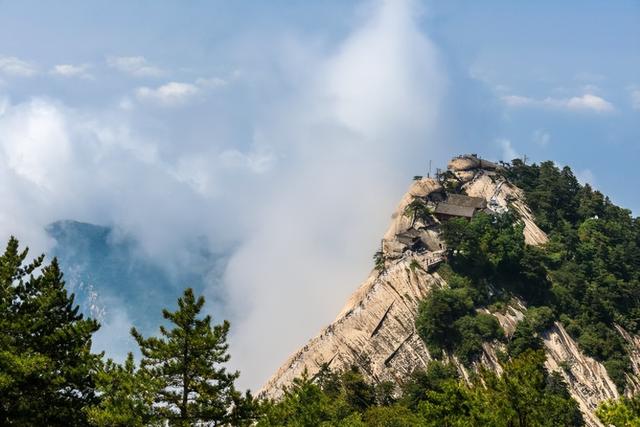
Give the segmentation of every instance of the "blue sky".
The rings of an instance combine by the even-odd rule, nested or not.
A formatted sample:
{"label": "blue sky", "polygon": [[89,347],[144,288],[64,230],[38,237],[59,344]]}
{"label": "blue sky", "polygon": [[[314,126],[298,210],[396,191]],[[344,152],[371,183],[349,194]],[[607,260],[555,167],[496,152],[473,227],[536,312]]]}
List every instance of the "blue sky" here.
{"label": "blue sky", "polygon": [[[69,219],[112,227],[112,242],[136,242],[136,256],[161,267],[171,277],[184,277],[201,258],[196,247],[226,257],[226,265],[202,274],[215,314],[232,319],[234,360],[248,386],[257,387],[293,350],[328,322],[371,267],[371,256],[387,224],[390,213],[413,175],[425,173],[429,159],[442,167],[449,156],[471,151],[496,160],[525,155],[535,161],[550,159],[571,166],[583,182],[589,182],[637,214],[640,210],[634,174],[640,153],[640,3],[633,1],[601,2],[411,1],[144,1],[109,1],[0,1],[0,223],[0,235],[15,234],[37,251],[51,250],[56,243],[44,230],[53,221]],[[127,328],[131,317],[113,295],[100,341],[116,356],[127,350],[108,340]],[[148,311],[160,313],[150,300]]]}

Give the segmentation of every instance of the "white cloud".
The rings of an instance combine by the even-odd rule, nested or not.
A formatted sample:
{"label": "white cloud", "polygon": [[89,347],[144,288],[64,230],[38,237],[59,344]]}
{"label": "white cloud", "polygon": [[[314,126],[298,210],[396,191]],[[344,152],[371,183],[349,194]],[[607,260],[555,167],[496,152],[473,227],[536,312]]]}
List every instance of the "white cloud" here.
{"label": "white cloud", "polygon": [[60,76],[65,77],[77,77],[85,79],[91,79],[94,77],[87,71],[91,68],[89,64],[74,65],[72,64],[58,64],[53,67],[50,71],[51,74]]}
{"label": "white cloud", "polygon": [[[178,82],[170,82],[155,88],[143,87],[137,88],[135,92],[136,97],[140,102],[158,105],[164,107],[174,107],[183,106],[198,95],[207,90],[211,90],[226,86],[228,82],[221,78],[215,76],[210,78],[198,78],[194,83]],[[130,102],[121,105],[124,108],[132,108]]]}
{"label": "white cloud", "polygon": [[[391,121],[414,129],[421,122],[428,120],[422,126],[432,126],[437,114],[437,104],[431,108],[421,103],[425,95],[436,98],[441,96],[446,81],[437,68],[438,55],[431,41],[423,37],[412,21],[413,1],[398,0],[397,5],[391,0],[377,2],[380,9],[363,28],[346,40],[335,56],[329,59],[319,77],[319,85],[336,118],[352,129],[366,135],[376,135]],[[423,81],[418,74],[421,70],[427,70],[431,81]],[[423,52],[412,60],[407,57],[419,51]],[[398,109],[396,104],[409,107]],[[390,91],[386,87],[395,88]]]}
{"label": "white cloud", "polygon": [[[0,123],[0,235],[16,234],[38,254],[51,244],[43,230],[52,220],[69,219],[110,225],[138,243],[143,254],[169,270],[192,256],[193,241],[205,241],[210,251],[230,253],[222,285],[208,289],[209,302],[225,298],[225,313],[232,322],[232,363],[242,371],[241,383],[257,388],[293,351],[333,318],[344,301],[371,269],[371,256],[387,226],[389,215],[413,176],[425,167],[425,156],[444,164],[441,108],[448,84],[437,51],[416,24],[416,12],[411,1],[388,0],[375,3],[376,7],[337,45],[318,45],[316,40],[261,40],[277,54],[264,56],[262,50],[238,65],[245,71],[238,84],[267,86],[247,109],[242,100],[233,105],[235,93],[220,92],[219,107],[200,110],[164,123],[153,109],[135,108],[127,100],[104,111],[77,111],[51,99],[37,98],[5,107]],[[171,83],[134,92],[134,101],[176,106],[201,95],[206,89],[203,82]],[[122,328],[128,318],[115,316],[104,328]],[[228,118],[235,107],[242,119]]]}
{"label": "white cloud", "polygon": [[37,72],[37,68],[32,64],[26,61],[20,59],[16,57],[8,56],[0,56],[0,72],[6,75],[10,76],[25,77],[29,77],[34,76]]}
{"label": "white cloud", "polygon": [[349,295],[366,276],[372,267],[371,256],[388,224],[390,213],[405,189],[411,176],[424,167],[425,157],[415,153],[425,153],[435,160],[439,159],[436,128],[447,82],[435,48],[420,31],[415,19],[416,12],[412,1],[387,0],[378,2],[365,21],[348,36],[330,55],[320,54],[310,58],[308,46],[290,50],[283,69],[299,71],[293,76],[285,75],[287,81],[296,81],[296,93],[268,116],[260,137],[270,142],[280,161],[261,180],[273,179],[273,186],[251,192],[267,199],[257,199],[248,213],[253,216],[251,232],[231,257],[224,279],[231,305],[240,314],[234,325],[231,342],[234,362],[242,372],[241,383],[256,387],[268,378],[294,349],[302,345],[333,318]]}
{"label": "white cloud", "polygon": [[133,101],[130,97],[126,96],[122,98],[121,99],[118,104],[118,108],[125,111],[129,111],[133,110],[134,106],[134,102]]}
{"label": "white cloud", "polygon": [[567,100],[566,104],[561,101],[561,105],[565,105],[568,109],[579,110],[589,110],[601,113],[606,112],[610,112],[614,110],[613,105],[608,101],[598,96],[590,94],[586,94],[578,97],[573,97]]}
{"label": "white cloud", "polygon": [[44,227],[62,212],[55,206],[57,198],[66,199],[63,194],[71,183],[67,178],[69,169],[73,167],[73,154],[69,134],[69,124],[61,110],[49,101],[37,99],[27,103],[15,105],[7,104],[0,118],[0,195],[5,202],[0,210],[0,238],[5,238],[12,233],[29,243],[35,253],[42,252],[50,242],[44,232]]}
{"label": "white cloud", "polygon": [[161,76],[165,73],[163,70],[153,65],[143,56],[113,56],[107,58],[107,65],[124,73],[137,77],[156,77]]}
{"label": "white cloud", "polygon": [[[47,250],[50,242],[44,231],[46,225],[60,219],[73,219],[100,224],[113,224],[136,239],[145,253],[153,257],[172,259],[162,248],[176,247],[178,252],[185,250],[184,239],[192,240],[203,233],[202,228],[194,224],[207,224],[206,210],[211,212],[212,208],[205,199],[199,198],[188,184],[176,180],[174,171],[181,154],[164,161],[159,154],[159,141],[148,142],[131,129],[126,117],[116,112],[83,114],[48,99],[36,98],[26,102],[9,106],[0,118],[0,196],[5,201],[0,208],[0,237],[15,234],[31,246],[35,253]],[[216,174],[219,167],[210,161],[210,174]],[[149,210],[157,210],[153,216],[149,219]],[[224,229],[214,232],[225,236]]]}
{"label": "white cloud", "polygon": [[275,162],[275,154],[267,147],[254,147],[254,149],[247,153],[244,153],[236,149],[231,149],[223,151],[220,155],[220,159],[225,167],[234,168],[245,168],[253,173],[257,173],[259,174],[267,172],[272,168]]}
{"label": "white cloud", "polygon": [[265,174],[271,171],[276,162],[275,153],[268,147],[254,144],[248,151],[244,152],[238,149],[226,149],[219,152],[201,152],[183,155],[177,162],[171,173],[180,182],[186,184],[196,192],[204,197],[209,197],[220,194],[220,183],[218,174],[211,172],[212,165],[216,165],[222,172],[241,175],[258,175]]}
{"label": "white cloud", "polygon": [[5,106],[5,110],[12,109],[3,115],[0,124],[0,133],[3,137],[0,143],[0,149],[4,156],[8,168],[14,171],[17,175],[41,188],[53,191],[54,176],[59,176],[61,172],[56,165],[64,166],[68,162],[70,153],[70,143],[67,137],[67,125],[64,115],[53,105],[47,102],[37,100],[28,104],[13,108]]}
{"label": "white cloud", "polygon": [[542,129],[537,129],[539,130],[534,131],[532,138],[533,142],[538,145],[544,147],[545,147],[549,144],[550,140],[550,133]]}
{"label": "white cloud", "polygon": [[190,83],[170,82],[156,88],[142,87],[138,88],[135,93],[138,100],[142,102],[149,103],[165,107],[173,107],[182,106],[199,93],[200,89],[196,86]]}
{"label": "white cloud", "polygon": [[532,107],[554,109],[569,111],[580,111],[600,113],[609,113],[615,110],[613,104],[599,96],[587,92],[585,95],[568,98],[557,98],[549,97],[542,99],[538,99],[516,95],[505,95],[500,98],[507,106],[515,108],[524,107]]}
{"label": "white cloud", "polygon": [[502,138],[495,141],[501,146],[502,152],[502,161],[509,162],[517,158],[521,158],[520,154],[515,150],[510,140]]}

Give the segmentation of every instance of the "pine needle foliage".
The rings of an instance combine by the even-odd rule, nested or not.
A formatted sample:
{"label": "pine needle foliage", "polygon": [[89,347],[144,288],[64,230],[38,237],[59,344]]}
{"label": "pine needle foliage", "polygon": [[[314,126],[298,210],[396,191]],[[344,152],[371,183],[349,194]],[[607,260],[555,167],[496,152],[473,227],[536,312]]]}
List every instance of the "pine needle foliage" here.
{"label": "pine needle foliage", "polygon": [[86,426],[88,422],[82,408],[96,401],[93,373],[101,355],[91,354],[91,336],[100,327],[96,321],[84,318],[74,300],[74,295],[67,293],[62,273],[55,257],[49,265],[42,266],[44,256],[40,256],[29,263],[25,263],[29,249],[20,251],[18,240],[11,236],[4,253],[0,257],[0,425]]}
{"label": "pine needle foliage", "polygon": [[142,354],[141,367],[162,381],[162,386],[157,392],[155,409],[162,418],[167,419],[172,426],[189,426],[203,423],[207,425],[226,425],[233,415],[232,408],[240,396],[234,387],[234,381],[239,377],[239,372],[228,372],[224,364],[229,361],[227,338],[230,323],[226,321],[218,325],[211,325],[211,316],[200,316],[204,302],[203,296],[196,298],[192,289],[188,288],[178,300],[178,309],[173,312],[163,309],[163,316],[172,327],[160,326],[160,337],[144,338],[134,327],[131,332],[140,347]]}

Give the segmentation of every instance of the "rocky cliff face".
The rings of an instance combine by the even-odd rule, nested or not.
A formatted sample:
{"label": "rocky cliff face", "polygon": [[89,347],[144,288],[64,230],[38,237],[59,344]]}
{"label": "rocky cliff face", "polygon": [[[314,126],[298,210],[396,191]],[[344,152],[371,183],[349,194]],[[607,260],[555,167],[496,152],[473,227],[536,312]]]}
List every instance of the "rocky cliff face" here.
{"label": "rocky cliff face", "polygon": [[[420,301],[434,289],[448,285],[433,269],[442,260],[443,244],[439,236],[440,221],[430,215],[421,217],[411,209],[415,200],[431,209],[447,197],[444,187],[452,182],[462,187],[468,196],[484,198],[488,210],[499,212],[514,209],[525,224],[524,232],[526,243],[534,245],[544,244],[548,237],[535,223],[531,212],[526,205],[522,191],[508,182],[496,171],[500,166],[473,156],[463,156],[452,159],[444,180],[425,178],[414,181],[393,214],[391,223],[383,238],[382,251],[384,266],[380,263],[354,293],[333,322],[288,359],[264,386],[261,392],[263,396],[275,398],[281,395],[283,387],[288,385],[305,371],[312,377],[325,364],[336,371],[356,365],[371,382],[392,381],[400,384],[416,369],[424,368],[432,357],[415,330],[414,321]],[[577,344],[557,322],[543,337],[547,355],[546,365],[550,370],[560,372],[566,381],[573,397],[577,399],[588,426],[603,426],[592,412],[602,400],[619,397],[619,393],[602,364],[582,353]],[[520,302],[516,302],[503,313],[493,313],[507,333],[512,333],[526,308]],[[635,372],[629,376],[629,390],[640,388],[640,340],[619,329],[634,350],[631,355]],[[502,344],[495,343],[484,345],[484,353],[478,362],[500,372],[496,352]],[[452,356],[445,356],[455,363],[464,378],[468,378],[468,371]]]}

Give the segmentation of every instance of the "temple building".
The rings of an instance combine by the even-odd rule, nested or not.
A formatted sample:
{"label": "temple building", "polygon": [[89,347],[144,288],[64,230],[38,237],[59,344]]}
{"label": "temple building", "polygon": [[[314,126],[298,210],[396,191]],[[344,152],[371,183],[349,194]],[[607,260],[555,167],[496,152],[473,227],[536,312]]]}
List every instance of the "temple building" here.
{"label": "temple building", "polygon": [[465,195],[453,194],[447,194],[447,198],[443,201],[437,204],[434,214],[440,221],[445,221],[452,218],[458,217],[471,218],[478,212],[487,208],[487,203],[485,199],[480,197],[470,197]]}

